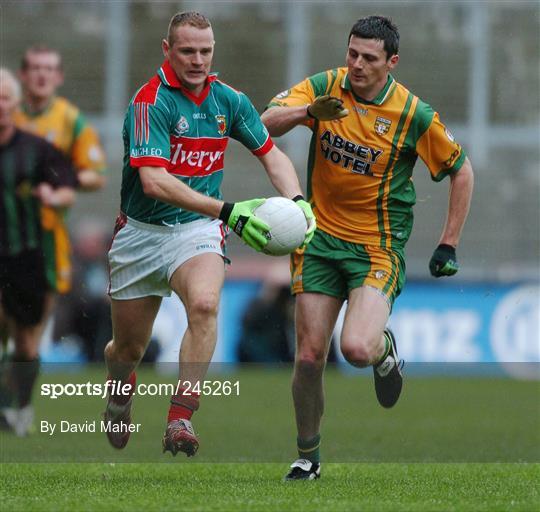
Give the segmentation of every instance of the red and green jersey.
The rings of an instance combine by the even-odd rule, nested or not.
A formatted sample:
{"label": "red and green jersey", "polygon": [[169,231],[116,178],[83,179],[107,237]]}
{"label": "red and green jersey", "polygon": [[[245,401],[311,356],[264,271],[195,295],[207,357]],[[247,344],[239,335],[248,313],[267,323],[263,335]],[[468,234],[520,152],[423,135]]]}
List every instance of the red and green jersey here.
{"label": "red and green jersey", "polygon": [[180,83],[169,62],[165,61],[157,74],[137,92],[130,103],[125,119],[123,132],[125,152],[121,196],[121,210],[129,217],[145,223],[168,225],[189,222],[201,218],[200,214],[178,208],[146,196],[143,192],[138,170],[142,166],[163,167],[173,176],[200,193],[215,198],[221,198],[220,188],[223,176],[224,154],[230,137],[239,141],[257,156],[265,155],[274,145],[258,114],[247,96],[218,80],[216,75],[210,75],[202,92],[196,97]]}
{"label": "red and green jersey", "polygon": [[408,239],[412,228],[412,207],[417,199],[412,179],[412,172],[418,156],[426,163],[433,180],[438,181],[460,169],[465,159],[464,151],[441,122],[437,113],[390,76],[385,86],[373,101],[366,101],[354,94],[345,68],[337,68],[310,77],[274,98],[268,106],[299,106],[312,103],[317,96],[328,94],[342,99],[344,108],[350,110],[347,117],[332,121],[317,121],[310,119],[304,123],[313,131],[309,152],[308,167],[308,194],[313,205],[318,227],[328,233],[346,241],[389,248],[394,244],[402,246]]}

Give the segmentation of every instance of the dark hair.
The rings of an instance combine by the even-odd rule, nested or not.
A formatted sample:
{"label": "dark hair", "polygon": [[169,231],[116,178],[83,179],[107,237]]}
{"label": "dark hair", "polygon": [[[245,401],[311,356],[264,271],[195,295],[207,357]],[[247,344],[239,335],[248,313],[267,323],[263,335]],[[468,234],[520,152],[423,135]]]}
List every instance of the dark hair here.
{"label": "dark hair", "polygon": [[399,46],[399,33],[396,25],[394,25],[390,19],[382,16],[373,15],[357,20],[349,33],[348,44],[352,36],[367,39],[376,39],[384,42],[384,49],[387,55],[387,59],[394,55],[398,54]]}
{"label": "dark hair", "polygon": [[178,26],[189,25],[201,29],[211,27],[209,19],[201,13],[193,11],[188,11],[184,12],[179,12],[172,17],[169,24],[167,39],[170,46],[174,45],[174,31]]}

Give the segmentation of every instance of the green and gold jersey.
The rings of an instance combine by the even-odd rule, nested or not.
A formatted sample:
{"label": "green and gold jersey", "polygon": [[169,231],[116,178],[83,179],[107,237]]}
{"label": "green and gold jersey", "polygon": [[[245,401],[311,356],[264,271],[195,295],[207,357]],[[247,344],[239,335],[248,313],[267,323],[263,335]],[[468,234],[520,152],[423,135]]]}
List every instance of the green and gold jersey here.
{"label": "green and gold jersey", "polygon": [[104,154],[97,134],[92,126],[88,124],[78,108],[62,97],[54,97],[46,108],[42,112],[33,113],[24,108],[17,111],[14,118],[17,127],[46,139],[64,153],[71,161],[76,170],[92,169],[104,173],[106,164]]}
{"label": "green and gold jersey", "polygon": [[269,106],[300,106],[312,103],[317,96],[329,94],[343,100],[343,107],[350,111],[347,117],[332,121],[306,120],[305,124],[313,133],[309,150],[308,169],[308,195],[313,206],[319,229],[346,241],[389,248],[394,244],[402,246],[409,238],[412,227],[412,207],[417,199],[412,179],[412,172],[418,156],[426,163],[433,180],[440,181],[447,175],[459,171],[465,159],[465,153],[440,120],[437,113],[390,76],[384,88],[371,103],[356,96],[352,90],[346,68],[336,68],[310,77],[273,98]]}

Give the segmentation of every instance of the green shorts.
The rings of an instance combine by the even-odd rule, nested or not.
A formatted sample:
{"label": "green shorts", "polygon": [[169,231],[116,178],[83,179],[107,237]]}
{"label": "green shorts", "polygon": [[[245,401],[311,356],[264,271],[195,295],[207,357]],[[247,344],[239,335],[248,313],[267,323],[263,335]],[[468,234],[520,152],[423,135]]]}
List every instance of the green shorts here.
{"label": "green shorts", "polygon": [[369,286],[379,291],[385,298],[391,308],[395,299],[400,293],[405,282],[405,263],[402,248],[385,249],[380,247],[349,242],[337,238],[317,229],[313,238],[304,251],[297,251],[291,255],[291,290],[293,294],[308,292],[321,293],[339,298],[347,299],[351,290],[363,286]]}

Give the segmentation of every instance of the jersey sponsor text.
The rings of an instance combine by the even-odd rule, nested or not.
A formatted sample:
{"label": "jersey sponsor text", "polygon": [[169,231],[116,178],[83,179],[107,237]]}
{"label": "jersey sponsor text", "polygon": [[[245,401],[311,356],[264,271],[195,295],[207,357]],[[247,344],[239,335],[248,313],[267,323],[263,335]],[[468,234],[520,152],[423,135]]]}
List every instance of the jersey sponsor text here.
{"label": "jersey sponsor text", "polygon": [[330,130],[326,130],[320,137],[321,147],[321,151],[325,159],[331,161],[336,164],[340,164],[343,168],[352,170],[350,172],[367,175],[373,175],[371,168],[378,158],[383,154],[383,150],[379,150],[357,144],[331,132]]}

